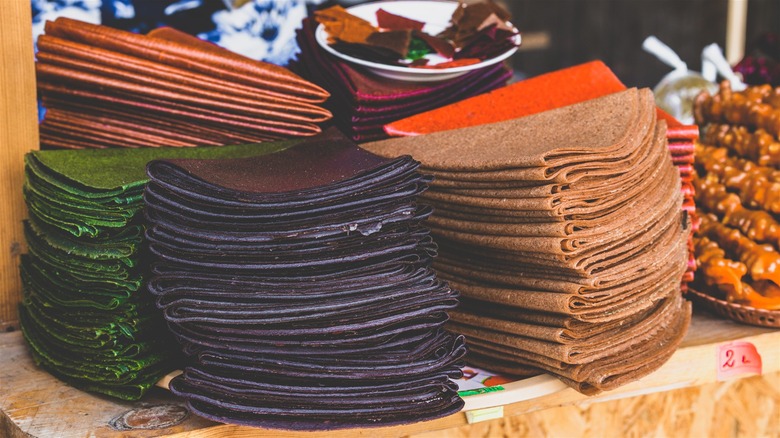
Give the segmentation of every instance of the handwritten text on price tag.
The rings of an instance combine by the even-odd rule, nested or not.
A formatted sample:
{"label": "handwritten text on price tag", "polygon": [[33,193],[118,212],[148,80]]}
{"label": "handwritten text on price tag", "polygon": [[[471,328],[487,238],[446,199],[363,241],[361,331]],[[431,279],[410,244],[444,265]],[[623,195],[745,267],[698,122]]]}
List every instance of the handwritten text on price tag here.
{"label": "handwritten text on price tag", "polygon": [[741,341],[736,341],[719,345],[717,349],[717,379],[721,381],[745,374],[756,374],[760,375],[762,372],[762,363],[760,354],[752,343]]}

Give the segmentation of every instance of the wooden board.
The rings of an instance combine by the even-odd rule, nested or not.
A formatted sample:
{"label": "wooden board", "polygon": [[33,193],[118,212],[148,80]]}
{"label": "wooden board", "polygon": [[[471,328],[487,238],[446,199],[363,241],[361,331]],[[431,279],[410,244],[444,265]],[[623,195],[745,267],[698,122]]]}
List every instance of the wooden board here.
{"label": "wooden board", "polygon": [[[116,431],[108,425],[110,420],[131,409],[153,405],[182,405],[179,400],[162,390],[156,390],[142,403],[124,403],[82,392],[62,383],[39,369],[32,363],[20,333],[0,334],[0,417],[0,436],[25,433],[41,437],[125,436],[129,437],[170,436],[178,438],[330,436],[326,433],[300,433],[216,424],[192,417],[177,425],[158,430]],[[649,395],[662,394],[708,385],[717,388],[706,393],[724,391],[741,379],[734,378],[722,383],[717,382],[715,350],[723,343],[740,340],[752,343],[762,355],[764,375],[780,374],[780,331],[741,325],[705,314],[697,314],[683,345],[661,369],[647,377],[613,391],[589,398],[561,385],[553,377],[541,376],[505,385],[505,391],[466,398],[469,409],[481,409],[499,405],[504,418],[488,424],[510,425],[508,418],[530,415],[569,406],[559,412],[565,417],[576,411],[585,428],[589,422],[607,421],[602,417],[606,408],[594,407],[603,404],[638,407],[636,400]],[[376,436],[410,436],[472,427],[481,430],[479,424],[470,426],[463,412],[442,419],[398,427],[369,429],[353,429],[339,432],[340,437]],[[772,386],[756,385],[765,389],[765,396],[777,396],[778,402],[766,408],[773,409],[780,404],[780,393],[773,393]],[[694,395],[679,395],[680,400],[690,399],[700,403],[708,402],[708,396]],[[628,407],[621,413],[630,421],[639,421]],[[554,429],[559,424],[544,416],[545,427]],[[563,418],[560,426],[564,432],[573,425]],[[677,421],[673,418],[657,418],[656,422]],[[775,424],[765,415],[761,424]],[[658,412],[667,412],[663,406],[658,406]],[[712,419],[696,420],[709,423]],[[511,422],[513,428],[521,427]]]}
{"label": "wooden board", "polygon": [[20,300],[21,286],[18,271],[19,256],[25,251],[22,233],[22,221],[26,214],[22,194],[23,172],[23,156],[27,151],[38,148],[37,112],[31,24],[31,9],[29,0],[3,0],[0,10],[0,226],[0,293],[0,330],[15,326],[18,319],[17,304]]}
{"label": "wooden board", "polygon": [[[655,373],[641,380],[595,397],[588,398],[569,388],[552,376],[544,375],[503,385],[506,391],[476,395],[466,398],[466,410],[479,409],[530,401],[536,402],[541,397],[547,396],[550,400],[555,399],[561,404],[582,401],[599,401],[634,396],[642,393],[668,389],[692,386],[716,380],[715,369],[715,350],[718,345],[726,340],[759,338],[762,353],[772,365],[771,369],[780,371],[780,331],[741,324],[725,320],[704,312],[700,312],[695,315],[690,329],[679,350],[671,360]],[[709,357],[711,363],[701,369],[685,367],[687,360],[701,365]],[[525,407],[515,406],[517,413],[524,412]],[[760,337],[764,334],[773,335],[772,337]]]}
{"label": "wooden board", "polygon": [[[123,402],[110,398],[81,391],[63,383],[34,365],[20,331],[0,334],[0,423],[0,437],[11,436],[30,436],[43,438],[54,437],[63,438],[92,436],[97,437],[122,436],[123,432],[112,429],[109,424],[112,420],[133,409],[175,405],[183,407],[183,403],[166,391],[155,387],[142,402]],[[215,424],[189,414],[181,423],[160,429],[134,430],[131,437],[155,437],[167,434],[206,428]]]}
{"label": "wooden board", "polygon": [[541,410],[447,430],[418,434],[415,438],[521,437],[580,437],[584,438],[621,437],[730,437],[735,438],[780,437],[780,372],[767,375],[750,377],[722,383],[711,383],[700,386],[660,392],[617,400],[594,403],[580,403]]}

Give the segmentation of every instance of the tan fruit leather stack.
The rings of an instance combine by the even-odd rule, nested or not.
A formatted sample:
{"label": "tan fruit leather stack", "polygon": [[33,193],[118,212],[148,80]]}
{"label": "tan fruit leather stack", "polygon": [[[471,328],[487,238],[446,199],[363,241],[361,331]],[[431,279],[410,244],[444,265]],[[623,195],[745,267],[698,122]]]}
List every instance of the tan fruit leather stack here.
{"label": "tan fruit leather stack", "polygon": [[412,137],[399,138],[363,145],[368,150],[386,157],[408,154],[422,162],[423,171],[437,176],[423,199],[437,208],[429,222],[441,252],[434,266],[463,296],[462,305],[451,313],[451,328],[468,336],[470,363],[495,371],[523,375],[547,371],[586,395],[613,388],[646,375],[664,363],[679,345],[690,321],[690,305],[681,298],[680,281],[687,265],[687,233],[690,222],[681,210],[680,177],[667,151],[666,123],[657,119],[651,91],[631,89],[604,97],[510,121]]}
{"label": "tan fruit leather stack", "polygon": [[145,36],[65,18],[46,23],[46,34],[39,38],[36,68],[39,95],[48,111],[40,127],[43,147],[83,148],[217,145],[252,142],[313,135],[321,131],[318,124],[331,118],[331,114],[320,106],[329,96],[326,91],[281,67],[249,59],[170,28],[158,28]]}

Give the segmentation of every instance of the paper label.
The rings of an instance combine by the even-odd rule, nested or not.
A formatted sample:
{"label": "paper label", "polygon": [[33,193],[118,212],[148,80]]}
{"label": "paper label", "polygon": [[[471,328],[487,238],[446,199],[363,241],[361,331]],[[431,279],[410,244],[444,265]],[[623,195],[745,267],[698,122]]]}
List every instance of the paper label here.
{"label": "paper label", "polygon": [[514,381],[515,379],[508,378],[494,373],[477,368],[467,366],[463,368],[463,378],[456,380],[460,392],[481,389],[488,387],[493,387]]}
{"label": "paper label", "polygon": [[749,374],[762,374],[762,364],[761,357],[755,346],[751,343],[742,341],[733,342],[722,344],[717,347],[717,380],[721,381],[742,375]]}

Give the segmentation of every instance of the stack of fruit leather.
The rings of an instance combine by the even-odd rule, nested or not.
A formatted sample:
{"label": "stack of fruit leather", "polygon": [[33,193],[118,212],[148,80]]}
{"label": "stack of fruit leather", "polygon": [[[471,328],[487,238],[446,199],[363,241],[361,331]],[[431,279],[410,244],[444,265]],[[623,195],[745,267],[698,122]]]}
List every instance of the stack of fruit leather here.
{"label": "stack of fruit leather", "polygon": [[421,161],[423,170],[437,177],[423,198],[437,209],[428,222],[441,251],[434,267],[464,297],[461,307],[452,312],[452,329],[468,336],[470,363],[493,370],[520,375],[547,371],[585,394],[611,389],[654,371],[671,356],[687,330],[691,309],[681,298],[680,281],[687,264],[686,240],[690,225],[681,208],[680,178],[667,150],[665,123],[657,120],[651,91],[631,89],[584,102],[505,122],[366,144],[366,149],[385,157],[409,154]]}
{"label": "stack of fruit leather", "polygon": [[[541,75],[506,86],[484,94],[466,99],[435,109],[388,123],[384,128],[390,136],[415,136],[513,119],[585,101],[620,91],[626,88],[610,68],[601,61],[592,61]],[[682,282],[683,290],[687,289],[687,284],[693,280],[696,265],[693,254],[692,235],[698,226],[698,220],[695,216],[694,197],[695,193],[692,181],[692,172],[694,161],[694,142],[699,136],[698,126],[684,125],[662,110],[657,108],[658,117],[667,123],[667,137],[669,149],[673,162],[680,172],[684,199],[682,207],[692,219],[692,227],[689,239],[689,265]]]}
{"label": "stack of fruit leather", "polygon": [[313,19],[306,19],[298,32],[297,41],[302,51],[292,68],[306,78],[328,90],[332,94],[326,105],[334,113],[334,123],[354,141],[361,142],[388,138],[383,128],[386,123],[455,102],[503,86],[511,76],[511,72],[501,63],[465,74],[459,77],[438,82],[408,82],[379,77],[347,63],[324,51],[315,40],[314,34],[317,24]]}
{"label": "stack of fruit leather", "polygon": [[281,67],[249,59],[170,28],[155,29],[146,36],[64,18],[46,24],[46,34],[39,38],[36,68],[39,95],[47,111],[40,128],[42,147],[77,148],[216,145],[247,143],[301,136],[311,136],[321,131],[318,124],[328,120],[331,114],[319,105],[327,99],[328,92]]}
{"label": "stack of fruit leather", "polygon": [[[687,292],[689,283],[693,283],[697,264],[695,260],[693,244],[693,234],[699,229],[700,219],[697,215],[695,201],[696,192],[693,181],[694,177],[695,147],[700,135],[698,126],[683,125],[664,112],[668,124],[667,135],[668,146],[673,162],[680,174],[683,199],[682,208],[690,218],[692,227],[688,240],[689,252],[688,267],[682,281],[682,291]],[[659,109],[659,117],[662,111]]]}
{"label": "stack of fruit leather", "polygon": [[457,412],[464,405],[451,378],[459,378],[465,349],[463,338],[443,330],[448,311],[457,305],[457,294],[435,276],[430,264],[435,251],[429,230],[421,224],[431,210],[415,201],[431,179],[418,173],[419,164],[409,156],[386,160],[360,149],[338,131],[332,130],[279,153],[241,160],[157,160],[147,166],[151,181],[144,194],[149,225],[147,234],[154,259],[149,289],[190,361],[183,374],[171,380],[170,390],[186,399],[194,413],[217,421],[275,428],[307,430],[386,425],[431,419]]}
{"label": "stack of fruit leather", "polygon": [[26,154],[24,193],[29,215],[24,227],[30,254],[23,255],[20,268],[23,285],[23,301],[20,307],[21,326],[36,362],[51,373],[80,387],[126,399],[137,399],[163,375],[176,367],[171,361],[171,344],[166,344],[164,322],[156,314],[153,302],[142,290],[148,263],[143,255],[142,193],[146,181],[145,164],[156,157],[228,157],[254,155],[290,146],[294,140],[275,144],[228,146],[221,148],[163,148],[39,151]]}

